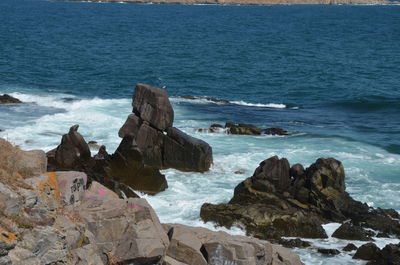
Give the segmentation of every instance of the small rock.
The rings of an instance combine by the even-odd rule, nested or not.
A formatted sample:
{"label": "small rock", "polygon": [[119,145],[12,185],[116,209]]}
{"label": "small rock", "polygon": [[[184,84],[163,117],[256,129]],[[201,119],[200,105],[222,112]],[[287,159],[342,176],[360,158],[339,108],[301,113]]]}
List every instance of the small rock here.
{"label": "small rock", "polygon": [[388,233],[383,232],[379,232],[376,236],[376,237],[381,238],[389,238],[390,237]]}
{"label": "small rock", "polygon": [[370,241],[374,240],[369,236],[369,234],[366,230],[359,226],[356,226],[351,223],[344,223],[337,230],[336,229],[332,235],[332,237],[349,240]]}
{"label": "small rock", "polygon": [[380,258],[381,256],[381,250],[373,243],[368,243],[361,246],[360,246],[353,257],[353,259],[372,260],[376,260]]}
{"label": "small rock", "polygon": [[294,239],[283,239],[283,238],[278,242],[283,246],[289,248],[306,248],[310,246],[312,245],[309,242],[305,241],[302,240],[298,238]]}
{"label": "small rock", "polygon": [[11,103],[16,104],[21,103],[23,102],[18,99],[7,94],[2,94],[4,95],[0,95],[0,104],[9,104]]}
{"label": "small rock", "polygon": [[284,135],[288,135],[288,132],[285,130],[281,128],[277,127],[275,127],[271,128],[263,129],[261,132],[261,134],[272,135],[280,135],[280,136]]}
{"label": "small rock", "polygon": [[357,246],[351,243],[347,244],[343,249],[343,251],[351,251],[359,249],[357,247]]}
{"label": "small rock", "polygon": [[318,248],[317,251],[322,254],[332,256],[340,254],[340,251],[336,249],[330,249]]}
{"label": "small rock", "polygon": [[225,129],[226,127],[228,133],[232,134],[247,135],[260,135],[261,133],[261,129],[253,125],[247,124],[240,124],[226,123],[225,125]]}
{"label": "small rock", "polygon": [[234,171],[234,174],[245,174],[245,171],[243,170],[238,170]]}

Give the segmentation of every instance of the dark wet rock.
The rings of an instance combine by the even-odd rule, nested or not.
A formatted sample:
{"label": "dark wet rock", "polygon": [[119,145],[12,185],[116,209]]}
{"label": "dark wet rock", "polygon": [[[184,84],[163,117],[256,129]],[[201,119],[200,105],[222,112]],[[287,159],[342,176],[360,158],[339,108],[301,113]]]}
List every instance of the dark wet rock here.
{"label": "dark wet rock", "polygon": [[226,130],[227,128],[227,133],[231,134],[250,135],[260,135],[261,133],[261,129],[253,125],[247,124],[240,124],[226,123],[225,126]]}
{"label": "dark wet rock", "polygon": [[372,233],[362,228],[370,228],[393,234],[400,235],[399,231],[400,225],[398,221],[392,217],[395,213],[390,210],[374,209],[365,204],[354,200],[345,190],[345,175],[343,166],[341,162],[332,158],[321,158],[305,170],[299,163],[291,167],[285,158],[280,159],[276,156],[263,161],[255,171],[252,177],[246,179],[235,187],[233,198],[227,203],[215,205],[206,203],[201,208],[201,218],[206,222],[211,221],[221,226],[229,227],[236,225],[244,227],[248,234],[264,239],[278,239],[282,237],[327,238],[322,224],[330,222],[343,222],[350,219],[355,229],[351,228],[345,229],[348,224],[339,229],[335,236],[353,239],[371,240]]}
{"label": "dark wet rock", "polygon": [[176,128],[172,127],[167,130],[167,137],[164,138],[164,167],[170,168],[175,168],[184,171],[195,171],[202,172],[207,171],[210,167],[213,160],[212,155],[212,150],[210,146],[205,142],[199,139],[197,139],[186,134]]}
{"label": "dark wet rock", "polygon": [[277,242],[283,246],[289,248],[306,248],[312,245],[309,242],[301,240],[300,238],[295,238],[297,239],[281,239]]}
{"label": "dark wet rock", "polygon": [[4,95],[0,95],[0,104],[16,104],[21,103],[23,102],[18,99],[7,94],[2,94]]}
{"label": "dark wet rock", "polygon": [[318,248],[317,251],[322,254],[330,256],[332,256],[340,254],[340,251],[336,249],[330,249]]}
{"label": "dark wet rock", "polygon": [[143,84],[137,84],[133,97],[133,101],[132,105],[135,113],[139,113],[141,119],[150,123],[151,125],[159,130],[164,131],[168,128],[172,126],[174,117],[174,112],[169,100],[167,92],[163,89]]}
{"label": "dark wet rock", "polygon": [[359,249],[357,247],[357,246],[352,243],[350,243],[346,245],[343,249],[343,251],[347,251],[347,252]]}
{"label": "dark wet rock", "polygon": [[389,244],[387,245],[381,250],[379,258],[374,260],[367,263],[367,265],[400,265],[400,243],[398,244]]}
{"label": "dark wet rock", "polygon": [[252,177],[252,187],[260,191],[273,192],[277,191],[282,192],[286,191],[290,185],[291,181],[289,174],[290,166],[288,160],[285,158],[280,159],[276,156],[274,156],[261,162],[259,166],[255,171]]}
{"label": "dark wet rock", "polygon": [[389,238],[390,236],[388,233],[380,232],[376,235],[376,237],[381,238]]}
{"label": "dark wet rock", "polygon": [[381,256],[380,249],[373,243],[366,243],[358,248],[354,256],[353,255],[353,259],[372,260],[376,260],[380,258]]}
{"label": "dark wet rock", "polygon": [[302,164],[296,163],[298,164],[294,164],[290,169],[289,174],[291,178],[295,179],[299,179],[299,178],[304,176],[305,174],[305,170]]}
{"label": "dark wet rock", "polygon": [[261,132],[261,134],[272,135],[288,135],[289,133],[285,130],[281,128],[277,127],[273,127],[271,128],[263,129]]}
{"label": "dark wet rock", "polygon": [[79,125],[75,125],[70,128],[69,133],[63,135],[62,139],[60,144],[55,151],[54,157],[57,167],[60,168],[70,169],[81,168],[90,160],[91,156],[90,150],[88,145],[81,134],[78,131]]}
{"label": "dark wet rock", "polygon": [[180,96],[180,98],[191,100],[205,100],[210,101],[215,103],[226,104],[230,104],[230,102],[226,100],[214,98],[214,97],[196,96],[186,95],[184,96]]}
{"label": "dark wet rock", "polygon": [[123,138],[126,136],[134,137],[135,138],[138,133],[140,127],[143,121],[135,114],[130,114],[127,119],[126,121],[120,129],[118,133],[119,137]]}
{"label": "dark wet rock", "polygon": [[152,194],[165,190],[167,187],[167,183],[164,175],[161,174],[158,168],[145,165],[142,154],[132,137],[127,136],[123,138],[119,146],[111,158],[110,165],[106,170],[106,171],[111,178],[119,182],[123,183],[136,190],[142,191],[147,193]]}
{"label": "dark wet rock", "polygon": [[346,223],[342,224],[337,230],[336,229],[332,235],[332,237],[348,240],[371,241],[372,241],[371,234],[369,231],[367,231],[361,227],[360,226],[356,226],[349,222]]}
{"label": "dark wet rock", "polygon": [[234,174],[245,174],[245,171],[243,170],[238,170],[234,171]]}

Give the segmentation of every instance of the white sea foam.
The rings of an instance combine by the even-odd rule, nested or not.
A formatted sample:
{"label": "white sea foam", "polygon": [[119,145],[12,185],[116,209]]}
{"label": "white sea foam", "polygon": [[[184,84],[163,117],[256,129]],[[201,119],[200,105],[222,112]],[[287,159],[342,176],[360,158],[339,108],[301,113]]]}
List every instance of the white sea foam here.
{"label": "white sea foam", "polygon": [[231,103],[244,106],[258,107],[265,108],[276,108],[281,109],[286,108],[286,106],[285,104],[275,103],[269,103],[265,104],[259,103],[250,103],[243,101],[232,101]]}

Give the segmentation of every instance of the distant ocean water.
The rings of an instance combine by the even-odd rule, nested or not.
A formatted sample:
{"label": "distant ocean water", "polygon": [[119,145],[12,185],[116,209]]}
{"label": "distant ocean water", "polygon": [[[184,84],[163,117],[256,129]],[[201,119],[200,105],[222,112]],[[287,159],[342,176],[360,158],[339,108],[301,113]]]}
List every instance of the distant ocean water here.
{"label": "distant ocean water", "polygon": [[[80,131],[87,140],[96,140],[113,152],[120,142],[117,133],[130,111],[134,84],[140,82],[166,88],[175,110],[175,126],[194,136],[207,141],[214,150],[214,165],[208,173],[184,173],[174,170],[165,170],[169,185],[168,190],[156,196],[145,196],[153,206],[163,222],[176,222],[194,225],[204,225],[199,218],[200,205],[205,202],[227,202],[232,196],[233,188],[246,177],[251,176],[259,162],[273,155],[287,157],[291,163],[303,163],[306,167],[320,157],[336,157],[345,165],[347,190],[353,197],[375,207],[400,209],[400,6],[268,6],[156,5],[55,2],[35,0],[2,0],[0,6],[0,93],[9,93],[28,103],[21,105],[0,105],[0,135],[27,149],[38,148],[49,150],[59,144],[62,135],[74,124],[80,124]],[[292,133],[286,137],[262,136],[240,136],[195,133],[195,129],[208,127],[213,123],[229,122],[254,124],[261,127],[283,127]],[[348,254],[325,258],[310,249],[298,251],[306,264],[356,264]],[[180,99],[180,95],[210,96],[231,101],[230,105]],[[326,240],[315,240],[314,245],[327,247],[342,246],[348,242],[330,238]],[[380,239],[380,245],[397,240]],[[245,171],[244,175],[233,174],[237,170]],[[244,233],[237,228],[230,233]],[[333,223],[326,228],[332,231]]]}

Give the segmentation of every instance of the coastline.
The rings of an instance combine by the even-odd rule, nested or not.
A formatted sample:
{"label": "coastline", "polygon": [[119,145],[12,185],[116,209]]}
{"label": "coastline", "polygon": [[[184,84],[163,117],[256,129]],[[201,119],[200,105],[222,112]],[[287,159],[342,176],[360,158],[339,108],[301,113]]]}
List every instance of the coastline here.
{"label": "coastline", "polygon": [[103,3],[119,3],[142,4],[176,4],[199,5],[234,5],[271,6],[298,5],[400,5],[400,2],[395,2],[383,0],[50,0],[53,1],[84,2]]}

